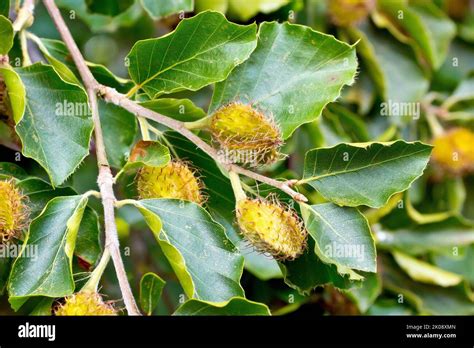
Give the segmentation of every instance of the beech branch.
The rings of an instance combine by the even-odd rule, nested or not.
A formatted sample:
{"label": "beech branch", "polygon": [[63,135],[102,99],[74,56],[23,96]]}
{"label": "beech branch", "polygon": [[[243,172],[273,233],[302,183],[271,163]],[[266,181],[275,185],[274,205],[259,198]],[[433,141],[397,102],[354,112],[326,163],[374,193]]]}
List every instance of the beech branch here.
{"label": "beech branch", "polygon": [[143,117],[157,122],[181,134],[202,150],[214,160],[225,168],[228,172],[232,172],[246,176],[255,180],[277,188],[286,193],[297,201],[306,202],[307,198],[303,195],[295,191],[291,187],[294,181],[279,181],[241,167],[237,165],[223,161],[220,157],[216,149],[211,146],[186,127],[185,123],[168,117],[146,108],[131,100],[127,96],[116,91],[115,89],[101,85],[99,92],[106,102],[112,103],[125,109],[134,115]]}
{"label": "beech branch", "polygon": [[115,217],[114,204],[116,200],[113,189],[113,178],[106,154],[101,124],[99,115],[97,99],[97,92],[100,86],[90,71],[70,32],[53,0],[42,0],[46,7],[62,38],[69,50],[86,88],[92,113],[92,118],[94,125],[94,129],[97,159],[99,169],[98,180],[104,213],[104,217],[106,241],[106,247],[110,253],[113,261],[124,302],[129,315],[141,315],[135,301],[126,273],[121,255]]}
{"label": "beech branch", "polygon": [[57,7],[53,0],[42,0],[71,55],[86,88],[92,112],[92,117],[95,128],[95,137],[97,157],[99,168],[98,182],[100,190],[104,212],[106,240],[106,246],[109,250],[113,261],[126,307],[129,314],[134,315],[140,315],[127,279],[120,252],[115,219],[114,204],[116,200],[113,190],[113,179],[107,158],[97,104],[97,95],[101,96],[105,101],[121,107],[138,117],[143,117],[157,122],[181,134],[193,143],[226,169],[230,173],[237,173],[277,188],[286,193],[297,201],[306,202],[307,198],[291,188],[295,181],[279,181],[260,174],[231,163],[227,163],[220,158],[218,153],[215,149],[186,127],[185,123],[168,117],[146,108],[131,100],[125,95],[118,92],[114,89],[100,84],[94,77],[88,67]]}
{"label": "beech branch", "polygon": [[[192,142],[217,162],[223,166],[228,172],[234,172],[246,176],[255,180],[277,188],[289,195],[295,200],[301,202],[307,202],[307,198],[291,188],[293,181],[279,181],[222,160],[215,149],[186,127],[185,123],[168,117],[146,108],[131,100],[125,95],[118,92],[115,89],[99,84],[93,76],[61,16],[53,0],[43,0],[54,21],[56,26],[69,50],[82,78],[84,83],[89,91],[97,93],[107,102],[112,103],[125,109],[138,117],[142,117],[153,120],[179,133]],[[105,151],[103,145],[103,140],[101,137],[100,142],[102,143],[99,150]]]}

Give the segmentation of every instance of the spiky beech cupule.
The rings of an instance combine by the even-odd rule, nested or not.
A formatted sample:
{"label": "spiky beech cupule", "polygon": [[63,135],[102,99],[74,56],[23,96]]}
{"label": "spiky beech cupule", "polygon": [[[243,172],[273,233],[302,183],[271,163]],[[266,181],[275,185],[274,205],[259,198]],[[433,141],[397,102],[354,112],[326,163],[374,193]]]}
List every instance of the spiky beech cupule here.
{"label": "spiky beech cupule", "polygon": [[118,313],[110,303],[104,302],[100,294],[93,292],[83,291],[85,292],[79,292],[65,298],[65,302],[57,308],[54,312],[56,316],[114,316]]}
{"label": "spiky beech cupule", "polygon": [[461,175],[472,172],[474,171],[474,133],[465,128],[456,128],[434,138],[432,142],[434,146],[432,157],[433,161],[446,172],[455,175]]}
{"label": "spiky beech cupule", "polygon": [[307,233],[301,220],[295,211],[284,206],[280,203],[256,199],[243,199],[238,201],[236,207],[237,221],[242,234],[258,251],[272,255],[275,259],[282,260],[293,260],[303,253],[306,247]]}
{"label": "spiky beech cupule", "polygon": [[13,238],[18,237],[20,233],[25,227],[27,219],[27,211],[26,198],[14,184],[13,180],[2,180],[0,183],[0,243],[6,243]]}
{"label": "spiky beech cupule", "polygon": [[152,198],[171,198],[191,201],[201,205],[206,200],[202,193],[203,186],[196,174],[184,161],[173,160],[163,167],[155,167],[145,166],[140,169],[137,179],[137,188],[141,199]]}
{"label": "spiky beech cupule", "polygon": [[220,107],[211,117],[210,127],[214,140],[218,142],[222,150],[228,151],[227,155],[232,162],[253,166],[272,163],[280,158],[279,149],[283,143],[282,135],[279,128],[275,123],[272,117],[263,113],[256,109],[251,105],[236,102]]}

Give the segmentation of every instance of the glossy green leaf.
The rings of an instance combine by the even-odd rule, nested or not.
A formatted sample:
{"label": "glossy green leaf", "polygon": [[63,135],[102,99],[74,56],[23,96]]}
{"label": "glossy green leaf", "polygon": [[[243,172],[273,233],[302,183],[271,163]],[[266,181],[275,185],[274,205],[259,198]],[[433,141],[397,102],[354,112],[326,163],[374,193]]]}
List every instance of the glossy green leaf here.
{"label": "glossy green leaf", "polygon": [[195,8],[196,12],[202,12],[208,10],[212,10],[217,11],[225,14],[228,8],[228,0],[195,0]]}
{"label": "glossy green leaf", "polygon": [[402,295],[405,301],[410,303],[416,307],[420,314],[437,315],[474,315],[474,302],[470,300],[463,285],[447,288],[416,282],[411,279],[399,269],[394,260],[384,256],[381,260],[381,267],[384,287],[394,292],[397,296]]}
{"label": "glossy green leaf", "polygon": [[141,308],[147,315],[151,315],[157,306],[161,296],[164,287],[166,282],[156,274],[149,272],[144,275],[141,279],[140,284],[140,304]]}
{"label": "glossy green leaf", "polygon": [[159,19],[176,13],[183,12],[193,12],[193,0],[163,0],[159,1],[155,0],[141,0],[142,5],[149,14],[153,19]]}
{"label": "glossy green leaf", "polygon": [[[419,101],[424,95],[428,89],[428,81],[419,65],[414,61],[414,56],[410,49],[402,44],[390,38],[388,34],[375,30],[374,27],[367,24],[364,24],[357,28],[346,29],[353,42],[360,40],[357,46],[357,51],[363,57],[363,62],[376,86],[379,94],[384,100],[394,103],[407,103]],[[402,116],[409,116],[413,117],[417,115],[393,114],[389,113],[390,119],[393,123],[400,123]]]}
{"label": "glossy green leaf", "polygon": [[54,186],[62,184],[75,170],[82,161],[89,153],[89,144],[93,128],[93,124],[89,112],[87,97],[83,89],[62,80],[52,67],[44,65],[38,63],[28,67],[16,69],[26,89],[26,109],[25,114],[16,128],[18,134],[22,141],[23,147],[22,152],[24,156],[32,158],[39,162],[47,172]]}
{"label": "glossy green leaf", "polygon": [[314,251],[315,245],[314,241],[311,237],[308,241],[308,247],[304,254],[292,261],[287,261],[279,263],[281,269],[283,274],[285,283],[292,288],[296,289],[300,293],[304,295],[309,295],[314,288],[330,284],[341,289],[347,289],[359,283],[358,281],[350,280],[348,276],[339,274],[335,265],[323,263],[316,255]]}
{"label": "glossy green leaf", "polygon": [[[70,73],[66,71],[67,68],[74,73],[77,78],[79,74],[75,65],[70,56],[69,51],[63,42],[58,40],[42,38],[37,38],[33,36],[31,37],[38,45],[38,47],[45,56],[49,63],[53,65],[58,70],[59,63],[66,65],[66,69],[59,67],[60,72],[64,69],[63,78],[67,77]],[[99,82],[109,87],[117,89],[117,91],[124,93],[133,87],[133,81],[119,77],[114,74],[106,67],[102,65],[86,61],[86,63],[94,76]],[[73,80],[73,77],[68,77]]]}
{"label": "glossy green leaf", "polygon": [[464,101],[474,100],[474,76],[471,76],[461,82],[450,96],[443,102],[442,106],[446,109],[450,109],[454,105],[459,102]]}
{"label": "glossy green leaf", "polygon": [[75,287],[72,272],[72,259],[77,235],[84,210],[88,200],[83,196],[70,196],[68,197],[57,197],[51,200],[40,215],[32,222],[20,256],[16,259],[11,272],[8,287],[10,302],[16,311],[28,297],[35,296],[62,297],[73,293]]}
{"label": "glossy green leaf", "polygon": [[339,104],[332,103],[323,111],[323,115],[325,119],[332,123],[334,130],[345,135],[352,141],[359,142],[365,142],[371,140],[365,123],[360,116],[352,112],[348,109]]}
{"label": "glossy green leaf", "polygon": [[474,53],[474,46],[458,39],[452,42],[448,54],[448,56],[443,64],[438,71],[436,71],[433,77],[433,85],[436,89],[448,91],[450,92],[457,87],[462,80],[469,76],[470,72],[474,70],[474,61],[472,57]]}
{"label": "glossy green leaf", "polygon": [[308,183],[312,186],[327,199],[339,205],[350,206],[366,205],[372,207],[382,207],[394,193],[405,191],[415,179],[421,176],[428,162],[431,151],[431,146],[419,142],[409,143],[399,140],[391,143],[380,143],[340,144],[331,148],[322,148],[309,151],[306,155],[303,182]]}
{"label": "glossy green leaf", "polygon": [[290,2],[290,0],[256,0],[252,1],[244,0],[227,0],[229,8],[228,7],[229,14],[232,18],[236,18],[242,21],[247,21],[256,15],[260,12],[267,14],[275,11],[282,7]]}
{"label": "glossy green leaf", "polygon": [[392,254],[395,260],[400,267],[402,269],[414,280],[419,282],[437,285],[444,287],[448,287],[456,285],[462,282],[463,278],[461,276],[451,272],[443,270],[428,263],[420,260],[398,251],[394,251]]}
{"label": "glossy green leaf", "polygon": [[395,299],[387,299],[383,298],[377,300],[369,309],[366,313],[367,315],[376,316],[382,316],[395,315],[400,316],[405,315],[405,316],[414,314],[413,310],[408,306],[406,304],[400,303]]}
{"label": "glossy green leaf", "polygon": [[28,175],[24,169],[16,164],[8,162],[0,162],[0,177],[1,179],[13,177],[19,179],[24,179],[28,177]]}
{"label": "glossy green leaf", "polygon": [[[89,6],[92,2],[89,0],[56,0],[58,6],[74,12],[76,16],[82,19],[89,27],[94,32],[104,31],[109,32],[115,32],[118,28],[130,26],[138,20],[143,14],[143,10],[139,1],[133,1],[131,6],[124,10],[118,13],[107,13],[106,11],[100,12],[92,12]],[[101,5],[102,0],[94,0],[96,4]],[[120,0],[119,4],[124,0]]]}
{"label": "glossy green leaf", "polygon": [[82,260],[90,265],[95,265],[99,258],[102,252],[99,219],[98,215],[95,210],[87,206],[84,211],[82,219],[77,235],[74,254]]}
{"label": "glossy green leaf", "polygon": [[254,49],[256,44],[256,25],[242,26],[228,22],[222,14],[215,12],[203,12],[191,18],[181,21],[175,31],[161,38],[137,41],[127,57],[129,61],[129,73],[134,82],[140,87],[152,98],[160,94],[175,92],[182,90],[197,90],[205,86],[225,79],[235,66],[246,60]]}
{"label": "glossy green leaf", "polygon": [[229,301],[218,303],[210,303],[205,301],[201,301],[193,299],[189,300],[179,307],[174,314],[180,316],[194,316],[198,315],[205,316],[224,316],[228,315],[241,316],[266,316],[271,315],[267,305],[260,303],[251,301],[241,297],[232,297]]}
{"label": "glossy green leaf", "polygon": [[250,103],[268,115],[272,115],[279,126],[285,139],[289,137],[296,128],[317,118],[326,104],[338,98],[344,85],[353,83],[357,65],[355,48],[337,40],[331,36],[314,31],[307,27],[286,23],[282,24],[274,23],[262,23],[259,31],[257,48],[246,62],[234,70],[226,81],[217,84],[213,97],[210,112],[216,111],[219,107],[235,101],[240,101],[244,103]]}
{"label": "glossy green leaf", "polygon": [[434,70],[440,67],[446,56],[451,41],[454,37],[456,33],[455,23],[451,21],[448,16],[433,3],[426,1],[415,3],[408,5],[406,1],[400,0],[379,0],[377,4],[378,10],[373,17],[378,26],[389,29],[400,41],[412,45],[415,50],[420,57],[420,61],[427,60]]}
{"label": "glossy green leaf", "polygon": [[8,17],[9,13],[10,5],[10,0],[0,0],[0,15],[2,15],[6,17]]}
{"label": "glossy green leaf", "polygon": [[13,115],[14,123],[19,123],[23,116],[25,111],[26,103],[26,93],[25,88],[21,80],[19,75],[9,66],[5,65],[1,66],[0,64],[0,74],[4,81],[7,87],[8,97]]}
{"label": "glossy green leaf", "polygon": [[155,236],[163,251],[174,270],[185,292],[188,297],[206,301],[219,302],[225,301],[235,296],[243,296],[244,292],[239,282],[243,268],[243,259],[228,239],[222,226],[215,222],[205,210],[195,203],[170,199],[150,199],[132,202],[139,209]]}
{"label": "glossy green leaf", "polygon": [[0,44],[0,55],[5,55],[9,52],[13,45],[13,41],[14,35],[13,27],[11,22],[9,19],[2,15],[0,15],[0,35],[1,39]]}
{"label": "glossy green leaf", "polygon": [[147,141],[141,140],[135,144],[130,153],[129,159],[128,160],[124,167],[124,170],[127,170],[139,168],[145,165],[152,167],[162,167],[166,165],[171,159],[170,153],[168,148],[159,142],[155,141]]}
{"label": "glossy green leaf", "polygon": [[32,219],[39,215],[42,211],[48,202],[55,197],[62,196],[66,196],[75,195],[76,193],[74,190],[68,187],[54,189],[53,187],[41,179],[33,177],[29,177],[17,183],[17,188],[21,190],[22,194],[27,196],[28,200],[29,218]]}
{"label": "glossy green leaf", "polygon": [[[28,216],[32,220],[40,214],[48,202],[55,197],[64,196],[72,196],[77,194],[72,188],[68,187],[54,188],[50,185],[42,180],[34,177],[29,177],[18,182],[17,187],[22,193],[28,197]],[[96,262],[101,252],[99,223],[97,214],[93,209],[86,207],[84,212],[77,236],[74,254],[79,257],[84,261],[92,265]]]}
{"label": "glossy green leaf", "polygon": [[301,211],[307,230],[315,242],[314,252],[323,262],[336,265],[339,273],[344,274],[349,274],[352,279],[359,279],[363,278],[352,270],[358,270],[368,272],[376,272],[376,255],[375,244],[367,220],[356,208],[346,207],[340,207],[331,203],[324,203],[326,204],[310,205],[301,204]]}
{"label": "glossy green leaf", "polygon": [[35,305],[32,310],[29,314],[31,316],[50,316],[52,311],[54,300],[53,298],[45,297],[38,297],[38,299],[35,304]]}
{"label": "glossy green leaf", "polygon": [[474,243],[469,246],[462,248],[451,248],[449,253],[437,253],[432,256],[433,263],[437,266],[448,271],[461,275],[468,281],[470,282],[471,286],[474,285],[474,267],[471,266],[474,264]]}
{"label": "glossy green leaf", "polygon": [[99,110],[106,151],[110,165],[115,168],[121,168],[125,163],[135,139],[138,129],[136,117],[121,107],[101,101],[99,103]]}
{"label": "glossy green leaf", "polygon": [[8,257],[3,257],[3,254],[0,260],[0,295],[3,295],[7,286],[9,276],[11,268],[12,262],[12,258]]}
{"label": "glossy green leaf", "polygon": [[414,255],[419,255],[431,251],[443,250],[448,247],[460,247],[469,245],[474,243],[474,228],[471,224],[454,217],[441,222],[410,227],[392,231],[378,227],[374,228],[375,234],[379,247],[392,250],[395,249]]}
{"label": "glossy green leaf", "polygon": [[382,283],[379,274],[373,273],[364,273],[364,281],[362,281],[359,287],[355,287],[344,291],[344,292],[357,306],[360,312],[363,313],[367,312],[367,311],[375,301],[382,291]]}
{"label": "glossy green leaf", "polygon": [[144,107],[159,113],[166,116],[185,122],[189,122],[197,120],[202,118],[206,116],[206,112],[202,109],[196,106],[191,100],[187,99],[162,98],[153,100],[140,103],[140,105]]}

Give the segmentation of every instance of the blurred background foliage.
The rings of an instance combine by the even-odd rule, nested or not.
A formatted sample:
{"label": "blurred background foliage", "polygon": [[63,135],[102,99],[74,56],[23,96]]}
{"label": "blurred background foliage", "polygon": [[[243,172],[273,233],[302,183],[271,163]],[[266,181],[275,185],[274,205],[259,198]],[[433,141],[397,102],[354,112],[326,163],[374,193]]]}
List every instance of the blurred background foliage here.
{"label": "blurred background foliage", "polygon": [[[241,278],[248,299],[268,304],[273,314],[354,315],[474,314],[474,227],[474,19],[474,1],[465,0],[214,0],[177,1],[168,8],[154,5],[160,1],[134,0],[58,0],[68,24],[87,60],[105,65],[117,76],[127,78],[126,55],[137,40],[161,36],[173,30],[182,18],[209,9],[222,12],[231,20],[238,23],[285,21],[306,25],[350,43],[357,43],[359,73],[355,84],[344,89],[342,97],[327,107],[317,121],[301,127],[285,145],[286,160],[264,169],[264,173],[277,177],[301,177],[305,152],[310,149],[345,142],[388,141],[401,138],[410,141],[418,140],[435,145],[433,159],[425,173],[406,193],[395,195],[384,208],[363,210],[372,225],[378,249],[378,274],[368,274],[361,287],[342,291],[329,286],[317,288],[306,297],[285,285],[280,270],[273,260],[256,259]],[[133,287],[137,290],[141,275],[153,271],[167,282],[155,314],[172,314],[184,299],[183,292],[169,264],[137,211],[132,208],[122,208],[117,219],[126,265]],[[96,188],[97,167],[95,158],[90,155],[66,183],[79,193]],[[414,102],[421,107],[422,117],[386,117],[383,113],[384,102]],[[38,37],[60,39],[44,7],[38,6],[32,30]],[[209,87],[196,92],[182,92],[167,97],[188,98],[206,111],[213,91]],[[113,271],[108,269],[101,290],[110,299],[120,298]],[[118,194],[122,197],[135,197],[132,174],[120,180]],[[31,160],[21,157],[20,166],[31,174],[45,177],[43,170]],[[77,280],[91,266],[83,259],[74,263]],[[16,151],[2,148],[1,160],[15,162]],[[4,295],[0,304],[0,314],[12,314]],[[315,203],[323,200],[315,191],[308,189],[305,193]],[[16,42],[10,59],[21,56]],[[31,57],[41,57],[41,53],[32,49]],[[33,305],[21,308],[26,314]],[[177,15],[175,5],[184,10]],[[128,128],[138,136],[138,128]]]}

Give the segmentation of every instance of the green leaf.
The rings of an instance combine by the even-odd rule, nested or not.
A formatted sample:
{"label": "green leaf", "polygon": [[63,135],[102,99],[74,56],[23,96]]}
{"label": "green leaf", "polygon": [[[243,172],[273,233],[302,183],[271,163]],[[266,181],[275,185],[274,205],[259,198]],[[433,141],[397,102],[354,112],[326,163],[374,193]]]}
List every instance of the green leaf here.
{"label": "green leaf", "polygon": [[141,279],[140,284],[140,304],[141,308],[147,315],[151,315],[157,306],[161,296],[164,287],[166,283],[164,280],[154,273],[149,272],[144,275]]}
{"label": "green leaf", "polygon": [[[64,78],[70,74],[66,70],[67,68],[74,73],[76,77],[80,75],[79,74],[75,65],[70,56],[69,51],[63,42],[58,40],[42,38],[37,38],[34,36],[29,37],[37,43],[39,48],[49,63],[53,65],[58,70],[59,63],[63,63],[66,67],[66,69],[60,67],[59,70],[65,70],[61,76]],[[117,91],[124,93],[133,87],[133,81],[119,77],[115,75],[106,67],[102,65],[85,61],[94,76],[99,82],[109,87],[117,89]],[[73,79],[75,78],[71,77],[69,78]]]}
{"label": "green leaf", "polygon": [[442,107],[446,109],[449,109],[459,102],[464,101],[474,100],[474,76],[470,76],[464,80],[459,84],[451,95],[443,102]]}
{"label": "green leaf", "polygon": [[202,118],[206,116],[206,112],[202,109],[196,106],[191,100],[187,99],[161,98],[153,100],[140,103],[140,105],[144,107],[159,113],[166,116],[185,122],[191,122]]}
{"label": "green leaf", "polygon": [[99,258],[102,252],[100,231],[99,218],[95,210],[87,206],[84,211],[77,236],[74,253],[77,257],[91,265],[95,265]]}
{"label": "green leaf", "polygon": [[[143,14],[143,10],[139,1],[133,1],[133,4],[124,11],[117,13],[111,13],[91,12],[89,6],[92,1],[84,0],[56,0],[58,6],[72,11],[87,24],[92,32],[115,32],[118,28],[130,26],[138,20]],[[100,6],[103,1],[104,0],[94,1],[95,5]]]}
{"label": "green leaf", "polygon": [[339,205],[350,206],[365,205],[371,207],[380,207],[386,204],[389,198],[396,193],[401,192],[409,188],[412,182],[422,175],[428,162],[432,147],[420,142],[409,143],[399,140],[394,142],[382,143],[366,143],[340,144],[331,148],[323,148],[311,150],[306,154],[304,176],[301,182],[308,183],[312,186],[327,199]]}
{"label": "green leaf", "polygon": [[168,148],[159,142],[155,141],[147,141],[141,140],[136,143],[131,152],[128,160],[124,167],[124,170],[127,170],[139,168],[145,165],[152,167],[162,167],[166,165],[171,159],[170,153]]}
{"label": "green leaf", "polygon": [[286,261],[279,264],[283,274],[285,283],[292,288],[298,290],[298,292],[304,295],[309,295],[314,288],[329,284],[341,289],[347,289],[358,283],[357,281],[351,281],[347,275],[344,276],[339,274],[335,265],[323,263],[316,255],[314,251],[315,245],[314,241],[311,237],[308,241],[308,247],[304,254],[292,261]]}
{"label": "green leaf", "polygon": [[[439,9],[435,4],[425,1],[407,5],[406,1],[400,0],[396,1],[392,0],[379,0],[377,4],[378,10],[373,16],[375,23],[380,27],[389,29],[394,36],[402,42],[412,45],[421,62],[427,60],[434,70],[438,69],[441,65],[446,57],[450,43],[456,33],[456,29],[455,25],[444,12]],[[399,16],[401,12],[403,16]]]}
{"label": "green leaf", "polygon": [[350,275],[351,279],[360,279],[363,277],[353,271],[352,269],[369,272],[376,272],[376,255],[375,244],[367,220],[356,208],[344,207],[340,207],[331,203],[311,205],[301,204],[301,211],[307,230],[315,242],[314,252],[323,262],[336,265],[339,273]]}
{"label": "green leaf", "polygon": [[[429,85],[428,81],[419,65],[416,62],[412,53],[409,48],[402,44],[390,39],[389,34],[377,31],[372,25],[364,24],[357,28],[346,29],[353,42],[360,40],[357,46],[357,52],[362,56],[364,65],[367,69],[373,80],[381,97],[385,100],[394,103],[406,103],[419,101],[424,95],[428,89]],[[399,123],[400,119],[398,115],[394,115],[389,119],[395,123]],[[399,115],[401,116],[417,116],[415,115]]]}
{"label": "green leaf", "polygon": [[332,36],[314,31],[307,27],[286,23],[282,24],[263,22],[260,27],[257,47],[248,60],[234,70],[226,81],[217,84],[213,97],[210,112],[214,112],[219,107],[235,101],[250,103],[273,117],[281,129],[284,139],[288,138],[296,128],[317,118],[325,106],[339,97],[341,90],[344,85],[353,83],[357,65],[355,48],[337,40]]}
{"label": "green leaf", "polygon": [[408,315],[414,315],[413,310],[405,304],[401,304],[395,299],[387,299],[383,298],[378,300],[367,310],[366,315],[376,316],[399,315],[397,316]]}
{"label": "green leaf", "polygon": [[22,194],[27,196],[28,200],[29,218],[33,219],[40,214],[48,202],[55,197],[64,196],[75,195],[76,193],[74,190],[68,187],[54,189],[53,187],[41,179],[32,177],[29,177],[17,183],[17,187],[21,190]]}
{"label": "green leaf", "polygon": [[0,36],[2,39],[0,42],[0,55],[5,55],[9,52],[13,45],[13,41],[14,35],[13,27],[11,22],[9,19],[2,15],[0,15]]}
{"label": "green leaf", "polygon": [[13,163],[7,162],[0,162],[0,178],[8,178],[13,177],[19,179],[24,179],[28,177],[28,175],[24,169],[17,165]]}
{"label": "green leaf", "polygon": [[456,217],[453,217],[440,222],[405,228],[393,231],[380,228],[374,228],[375,234],[379,247],[391,250],[396,249],[414,255],[419,255],[431,251],[443,250],[447,247],[457,247],[466,246],[474,243],[474,229],[472,225]]}
{"label": "green leaf", "polygon": [[199,149],[192,143],[178,134],[166,131],[165,135],[171,141],[173,146],[179,157],[190,161],[199,169],[206,191],[209,195],[207,202],[207,206],[213,218],[225,227],[226,233],[228,237],[239,250],[245,259],[245,269],[261,280],[267,280],[273,278],[281,278],[281,271],[276,261],[258,252],[245,241],[235,225],[235,217],[234,213],[235,205],[235,201],[232,188],[229,179],[222,172],[213,159]]}
{"label": "green leaf", "polygon": [[349,137],[352,141],[359,142],[365,142],[371,140],[365,123],[360,116],[352,112],[340,104],[336,103],[331,103],[323,112],[324,118],[329,120],[333,124],[333,128],[340,133]]}
{"label": "green leaf", "polygon": [[138,201],[132,201],[144,216],[147,223],[153,232],[158,242],[180,281],[185,292],[188,297],[206,301],[219,302],[225,301],[235,296],[243,296],[244,292],[239,282],[243,269],[243,257],[237,253],[232,244],[228,239],[222,226],[215,222],[205,210],[195,203],[170,199],[149,199]]}
{"label": "green leaf", "polygon": [[203,12],[189,19],[182,20],[174,32],[160,38],[137,41],[127,57],[130,63],[129,68],[129,73],[134,82],[146,92],[152,98],[156,98],[159,94],[188,90],[196,91],[205,86],[225,79],[235,66],[246,60],[255,47],[256,25],[242,26],[228,22],[222,14],[215,12]]}
{"label": "green leaf", "polygon": [[471,266],[474,264],[474,244],[472,244],[464,248],[454,248],[448,253],[437,253],[432,256],[433,262],[436,266],[454,273],[461,275],[470,282],[472,287],[474,284],[474,267]]}
{"label": "green leaf", "polygon": [[177,309],[173,315],[184,316],[194,316],[198,315],[207,316],[224,316],[228,315],[245,316],[267,316],[272,315],[266,305],[261,303],[251,301],[241,297],[232,297],[229,301],[218,303],[210,303],[205,301],[201,301],[193,299],[187,301]]}
{"label": "green leaf", "polygon": [[[33,296],[61,297],[72,294],[75,288],[72,272],[72,258],[77,235],[84,210],[87,203],[87,198],[83,196],[71,196],[67,197],[56,197],[48,203],[41,215],[32,221],[28,234],[23,246],[21,255],[16,259],[11,272],[8,287],[10,302],[15,310],[18,310],[27,298]],[[36,256],[33,258],[33,249]]]}
{"label": "green leaf", "polygon": [[4,65],[0,67],[0,74],[4,81],[7,87],[8,97],[13,115],[13,118],[16,124],[20,122],[24,114],[26,105],[26,93],[25,88],[19,76],[10,66]]}
{"label": "green leaf", "polygon": [[290,2],[290,0],[255,0],[251,1],[245,0],[227,0],[229,4],[229,15],[238,19],[242,21],[247,21],[256,15],[260,12],[267,14],[275,11],[282,7]]}
{"label": "green leaf", "polygon": [[83,89],[75,85],[70,84],[62,80],[52,67],[38,63],[28,67],[16,69],[26,89],[26,109],[25,114],[16,129],[23,145],[22,155],[35,159],[47,171],[53,185],[57,186],[63,183],[89,153],[89,144],[93,128],[93,123],[90,117],[87,97]]}
{"label": "green leaf", "polygon": [[8,17],[9,13],[10,5],[10,0],[0,0],[0,15],[2,15],[6,17]]}
{"label": "green leaf", "polygon": [[462,285],[447,288],[416,282],[409,278],[396,264],[393,260],[386,256],[380,259],[384,287],[398,295],[402,294],[407,301],[415,306],[420,312],[420,314],[437,315],[474,315],[474,303],[468,298],[465,287]]}
{"label": "green leaf", "polygon": [[125,163],[136,136],[138,128],[136,117],[121,107],[103,101],[99,101],[99,111],[101,123],[103,131],[105,145],[107,156],[111,166],[115,168],[121,168]]}
{"label": "green leaf", "polygon": [[474,61],[472,57],[474,53],[474,46],[461,40],[454,40],[451,44],[447,59],[438,71],[436,71],[433,77],[433,86],[437,89],[451,92],[454,88],[474,70]]}
{"label": "green leaf", "polygon": [[179,12],[193,12],[193,0],[163,0],[159,1],[153,0],[141,0],[142,5],[151,17],[156,20]]}
{"label": "green leaf", "polygon": [[228,8],[228,0],[195,0],[195,8],[196,12],[202,12],[208,10],[212,10],[223,13],[226,13]]}
{"label": "green leaf", "polygon": [[468,13],[466,17],[464,18],[463,22],[458,25],[458,36],[467,42],[473,43],[474,41],[474,13],[470,12],[472,13]]}
{"label": "green leaf", "polygon": [[3,257],[3,254],[1,258],[0,256],[0,296],[3,296],[5,290],[7,286],[8,280],[9,275],[11,270],[12,259],[8,257]]}
{"label": "green leaf", "polygon": [[366,313],[369,308],[370,308],[382,291],[382,283],[379,275],[375,273],[364,273],[364,281],[362,282],[360,287],[355,287],[344,292],[357,306],[361,313]]}
{"label": "green leaf", "polygon": [[51,314],[52,309],[54,301],[54,299],[53,298],[45,297],[38,297],[38,300],[32,310],[28,315],[31,316],[50,316]]}
{"label": "green leaf", "polygon": [[398,251],[394,251],[392,254],[395,260],[398,264],[413,280],[424,283],[432,284],[444,287],[448,287],[456,285],[462,282],[463,278],[459,275],[442,269]]}

